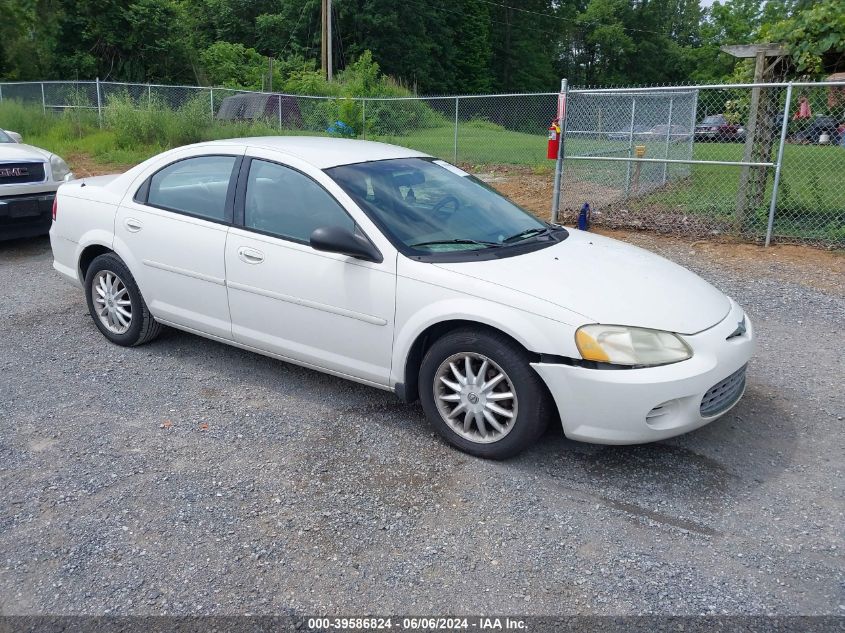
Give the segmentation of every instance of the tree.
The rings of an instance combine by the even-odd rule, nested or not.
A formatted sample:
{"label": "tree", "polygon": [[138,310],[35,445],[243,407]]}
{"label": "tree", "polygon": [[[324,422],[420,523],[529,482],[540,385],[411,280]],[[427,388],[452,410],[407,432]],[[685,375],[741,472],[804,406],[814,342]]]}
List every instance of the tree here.
{"label": "tree", "polygon": [[[263,90],[268,66],[264,57],[252,48],[248,48],[241,44],[220,41],[213,44],[203,51],[199,56],[207,84],[214,86],[221,86],[259,90]],[[281,86],[281,76],[274,82],[277,86]]]}
{"label": "tree", "polygon": [[189,42],[189,21],[182,4],[169,0],[136,0],[127,4],[118,0],[78,0],[65,4],[65,11],[59,22],[60,34],[56,48],[55,69],[58,76],[90,78],[94,73],[102,78],[114,80],[178,82],[193,79]]}
{"label": "tree", "polygon": [[492,63],[493,84],[495,91],[500,92],[556,90],[559,83],[559,75],[555,68],[556,52],[558,48],[558,29],[560,25],[554,4],[548,0],[526,0],[515,7],[497,5],[491,9]]}
{"label": "tree", "polygon": [[58,22],[61,14],[59,4],[54,0],[0,0],[0,70],[0,77],[16,80],[29,80],[51,78],[54,74],[54,50],[58,33]]}
{"label": "tree", "polygon": [[791,54],[797,71],[809,75],[820,75],[845,70],[845,11],[840,0],[821,0],[807,5],[799,5],[794,13],[787,18],[764,26],[761,30],[761,38],[784,43]]}

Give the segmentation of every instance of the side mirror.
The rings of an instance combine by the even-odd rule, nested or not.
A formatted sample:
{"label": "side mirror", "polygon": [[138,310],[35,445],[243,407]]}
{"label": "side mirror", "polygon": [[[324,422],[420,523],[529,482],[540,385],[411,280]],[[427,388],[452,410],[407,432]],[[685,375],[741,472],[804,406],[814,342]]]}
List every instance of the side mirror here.
{"label": "side mirror", "polygon": [[336,226],[327,226],[315,229],[310,236],[310,246],[316,250],[337,253],[364,260],[379,263],[383,262],[383,257],[376,247],[364,237],[347,228]]}
{"label": "side mirror", "polygon": [[19,133],[7,130],[5,130],[8,135],[17,143],[22,143],[22,137]]}

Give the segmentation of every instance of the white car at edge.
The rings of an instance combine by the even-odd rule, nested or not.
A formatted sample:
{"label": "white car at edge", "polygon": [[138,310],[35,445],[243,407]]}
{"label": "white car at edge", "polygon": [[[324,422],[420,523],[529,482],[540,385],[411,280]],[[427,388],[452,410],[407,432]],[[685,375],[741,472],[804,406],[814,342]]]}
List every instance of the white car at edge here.
{"label": "white car at edge", "polygon": [[452,444],[475,455],[500,459],[517,453],[537,439],[549,421],[559,419],[567,438],[612,444],[648,442],[684,433],[719,418],[740,400],[745,388],[745,370],[754,348],[752,325],[738,304],[693,273],[654,254],[602,236],[542,223],[461,169],[413,150],[368,141],[299,137],[265,137],[202,143],[165,152],[118,176],[88,178],[63,185],[57,195],[57,214],[50,233],[56,271],[83,288],[95,324],[109,341],[128,346],[148,342],[166,325],[391,391],[406,401],[420,400],[429,422]]}

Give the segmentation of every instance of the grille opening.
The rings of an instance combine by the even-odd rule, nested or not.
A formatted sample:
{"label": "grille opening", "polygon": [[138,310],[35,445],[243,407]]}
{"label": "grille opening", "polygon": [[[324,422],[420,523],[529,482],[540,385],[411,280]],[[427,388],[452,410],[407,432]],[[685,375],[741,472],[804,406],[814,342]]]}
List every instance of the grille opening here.
{"label": "grille opening", "polygon": [[725,411],[735,404],[744,392],[746,381],[746,373],[747,365],[745,365],[738,370],[712,387],[705,393],[700,406],[700,414],[704,417],[709,417],[717,415]]}
{"label": "grille opening", "polygon": [[44,163],[36,162],[5,162],[0,164],[0,184],[15,184],[41,182],[45,180],[45,168]]}

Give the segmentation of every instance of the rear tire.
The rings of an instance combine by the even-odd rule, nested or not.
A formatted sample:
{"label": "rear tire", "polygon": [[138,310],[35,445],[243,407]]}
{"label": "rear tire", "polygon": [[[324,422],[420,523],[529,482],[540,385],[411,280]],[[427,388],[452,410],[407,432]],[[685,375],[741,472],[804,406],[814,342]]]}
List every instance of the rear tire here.
{"label": "rear tire", "polygon": [[439,434],[460,450],[483,458],[504,459],[517,454],[535,442],[546,428],[552,412],[551,398],[539,375],[530,367],[528,354],[505,335],[463,327],[446,335],[434,342],[425,355],[419,373],[420,399],[427,418]]}
{"label": "rear tire", "polygon": [[90,264],[86,273],[84,285],[89,312],[96,326],[106,338],[117,345],[126,346],[135,346],[144,344],[156,338],[164,327],[154,320],[129,269],[115,253],[106,253],[95,258]]}

